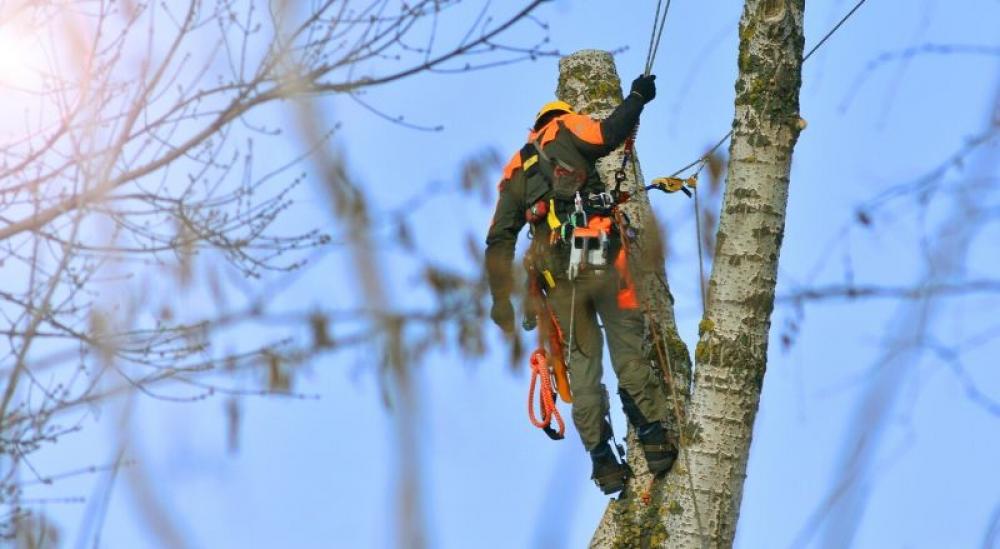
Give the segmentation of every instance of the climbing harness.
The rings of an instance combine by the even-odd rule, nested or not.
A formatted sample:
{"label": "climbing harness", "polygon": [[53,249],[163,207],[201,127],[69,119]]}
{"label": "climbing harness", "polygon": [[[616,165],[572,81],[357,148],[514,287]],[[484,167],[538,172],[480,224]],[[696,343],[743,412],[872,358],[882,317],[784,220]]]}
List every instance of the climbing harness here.
{"label": "climbing harness", "polygon": [[[653,179],[652,184],[645,187],[646,191],[657,189],[667,193],[682,191],[694,200],[694,205],[699,261],[699,279],[704,316],[706,300],[700,207],[697,190],[697,179],[711,157],[734,133],[730,130],[704,154],[694,161],[677,170],[668,177]],[[695,491],[682,414],[673,380],[671,359],[663,340],[663,333],[654,339],[659,362],[664,366],[664,375],[670,391],[680,439],[679,452],[685,463],[688,486],[693,496]],[[670,0],[668,0],[661,16],[662,0],[658,0],[645,67],[646,76],[651,72],[662,35]],[[638,126],[625,143],[620,167],[615,172],[615,191],[619,191],[627,177],[625,169],[631,161],[635,180],[639,179],[633,149]],[[818,43],[803,56],[802,63],[808,60],[864,3],[868,0],[859,0]],[[699,535],[706,541],[704,525],[697,498],[691,497]],[[640,498],[645,505],[650,503],[654,477]],[[632,232],[622,231],[623,247],[628,248],[628,238],[634,236]],[[677,177],[696,165],[697,169],[694,174],[685,179]],[[649,318],[647,309],[647,323],[650,327],[655,326]],[[661,278],[660,282],[666,289],[666,282]]]}
{"label": "climbing harness", "polygon": [[572,231],[570,260],[567,272],[568,279],[575,283],[576,278],[584,271],[589,269],[602,270],[607,268],[610,251],[610,240],[609,236],[610,224],[600,221],[607,218],[592,218],[590,223],[582,206],[582,201],[579,193],[576,195],[576,210],[572,216],[574,227]]}
{"label": "climbing harness", "polygon": [[[565,402],[572,402],[567,373],[573,349],[577,278],[588,268],[607,268],[609,263],[609,233],[591,226],[592,219],[611,217],[621,236],[623,250],[627,250],[636,235],[620,205],[628,201],[630,194],[621,188],[628,179],[627,170],[630,164],[635,182],[639,181],[635,149],[638,124],[623,145],[621,162],[614,173],[614,187],[610,192],[582,194],[576,190],[573,209],[567,221],[561,221],[554,198],[540,199],[533,203],[524,214],[532,225],[546,223],[550,229],[549,245],[560,241],[570,243],[570,262],[566,273],[572,286],[568,346],[563,347],[564,335],[540,287],[543,281],[549,290],[555,287],[555,279],[549,270],[531,273],[535,288],[532,292],[538,300],[539,347],[530,355],[531,377],[528,399],[529,417],[532,424],[544,430],[550,438],[557,440],[564,438],[565,424],[557,408],[557,393]],[[706,296],[701,219],[697,182],[709,159],[734,133],[730,131],[702,156],[667,177],[654,178],[645,191],[659,190],[668,194],[680,191],[692,198],[695,214],[700,284],[703,312],[706,306]],[[689,489],[695,493],[691,460],[687,449],[691,441],[674,378],[670,352],[665,333],[654,323],[649,310],[645,310],[647,327],[656,333],[654,340],[655,354],[670,392],[679,440],[679,458],[683,460]],[[664,30],[671,0],[658,0],[645,66],[645,76],[651,72]],[[546,176],[576,180],[582,175],[564,163],[546,156],[540,140],[532,144],[538,153],[534,160],[543,159],[549,168]],[[803,58],[803,62],[813,55],[867,0],[860,0]],[[703,539],[707,539],[697,497],[692,497],[697,528]],[[611,430],[611,439],[626,468],[624,449]],[[640,498],[647,504],[652,501],[652,480]],[[539,390],[537,415],[534,402],[536,386]],[[627,262],[623,253],[614,263]],[[694,167],[690,177],[680,177]],[[666,281],[660,276],[660,281],[666,288]]]}

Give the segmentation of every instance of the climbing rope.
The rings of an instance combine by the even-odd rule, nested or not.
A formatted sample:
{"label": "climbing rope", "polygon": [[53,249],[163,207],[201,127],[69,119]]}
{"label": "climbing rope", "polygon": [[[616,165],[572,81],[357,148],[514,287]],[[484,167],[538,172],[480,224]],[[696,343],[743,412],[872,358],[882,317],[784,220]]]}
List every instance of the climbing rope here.
{"label": "climbing rope", "polygon": [[[558,440],[564,438],[565,426],[564,421],[555,404],[555,391],[553,390],[551,373],[549,368],[547,355],[543,348],[538,348],[531,354],[530,361],[532,374],[529,387],[528,406],[529,419],[534,426],[543,429],[549,437]],[[534,395],[538,379],[540,381],[539,404],[541,419],[536,418],[534,403]],[[554,418],[558,425],[558,432],[551,427],[551,423]]]}
{"label": "climbing rope", "polygon": [[[654,346],[656,350],[664,379],[669,390],[679,442],[679,453],[684,462],[684,468],[687,478],[699,534],[705,540],[705,531],[694,485],[692,469],[687,447],[689,443],[685,435],[683,414],[673,377],[672,369],[672,362],[669,355],[669,346],[665,350],[663,340],[665,336],[660,329],[654,336]],[[653,476],[640,498],[643,503],[648,505],[651,500],[651,489],[657,477]],[[652,313],[645,304],[643,310],[646,324],[652,334],[654,326],[659,326],[652,321]],[[627,250],[631,245],[631,239],[627,231],[621,231],[622,244]],[[623,214],[617,206],[614,211],[616,223],[624,223]],[[661,278],[661,283],[665,283]]]}
{"label": "climbing rope", "polygon": [[[699,278],[699,283],[702,308],[702,316],[704,317],[707,306],[707,294],[705,286],[705,279],[703,253],[703,243],[701,223],[701,212],[698,195],[698,188],[696,184],[693,189],[693,195],[694,199],[693,204],[696,229],[696,234],[698,254]],[[693,180],[697,181],[697,174]]]}
{"label": "climbing rope", "polygon": [[[694,173],[688,180],[696,182],[698,177],[707,164],[709,159],[734,133],[731,129],[705,153],[695,160],[672,173],[668,178],[675,179],[682,173],[693,167],[698,166]],[[813,56],[868,0],[858,0],[850,10],[803,56],[803,63]],[[705,296],[702,242],[700,220],[700,209],[698,205],[697,185],[687,185],[694,188],[696,228],[698,242],[699,262],[699,272],[703,304],[704,309]],[[669,388],[674,396],[675,391],[672,381],[669,353],[662,348],[662,341],[658,340],[656,345],[660,360],[664,360],[667,367],[665,375]],[[652,38],[647,58],[647,71],[651,70],[651,62],[655,57],[655,49],[658,48],[659,35],[654,42]],[[654,24],[654,34],[662,34],[662,21],[658,29]],[[676,398],[674,398],[675,406],[675,413],[680,422],[680,411],[676,407]],[[657,16],[660,15],[661,0],[657,4]],[[666,282],[661,279],[661,284],[666,290]],[[665,11],[661,19],[665,21]],[[669,10],[669,0],[666,6]],[[772,81],[775,75],[771,76]],[[683,429],[681,435],[683,439]]]}
{"label": "climbing rope", "polygon": [[[804,64],[817,51],[868,1],[866,0],[858,0],[852,8],[803,56],[802,63]],[[731,129],[720,139],[705,153],[693,161],[672,173],[669,177],[675,177],[693,167],[698,166],[695,176],[702,171],[709,157],[725,143],[733,134],[733,130]],[[773,82],[774,74],[771,79]]]}
{"label": "climbing rope", "polygon": [[[687,448],[689,444],[687,437],[683,415],[673,377],[673,368],[668,346],[664,341],[666,336],[661,329],[654,336],[654,345],[672,401],[679,442],[679,453],[683,460],[698,530],[703,542],[707,543],[702,515],[699,506],[694,483],[690,457]],[[653,30],[647,55],[645,70],[646,76],[651,72],[669,8],[669,0],[661,15],[662,0],[658,0]],[[674,179],[691,168],[697,166],[696,172],[688,179],[695,182],[707,164],[709,159],[734,133],[731,129],[705,153],[694,161],[675,171],[669,177]],[[700,206],[697,191],[697,185],[693,185],[694,203],[699,262],[699,278],[704,316],[706,304],[706,297],[700,216]],[[819,42],[803,56],[803,63],[811,57],[867,0],[859,0]],[[650,503],[654,477],[640,499],[646,504]],[[631,142],[626,145],[626,155],[623,159],[622,168],[632,155]],[[647,325],[651,328],[658,325],[653,324],[651,312],[644,307]],[[638,182],[638,173],[635,161],[632,160],[634,177]],[[623,231],[623,245],[629,246],[627,231]],[[666,281],[660,277],[661,284],[667,289]],[[623,215],[616,209],[616,217]],[[634,142],[635,132],[630,139]],[[616,172],[616,180],[621,178]]]}
{"label": "climbing rope", "polygon": [[[542,344],[530,357],[532,375],[529,388],[528,403],[529,419],[533,425],[544,430],[548,436],[556,440],[564,438],[565,424],[556,406],[556,394],[545,348]],[[683,416],[672,373],[673,368],[668,346],[664,341],[667,336],[660,329],[654,338],[656,353],[663,370],[663,375],[670,392],[679,440],[679,452],[684,464],[699,532],[705,540],[703,522],[695,491]],[[699,271],[703,310],[704,315],[706,297],[699,202],[697,192],[697,178],[706,166],[709,158],[734,134],[732,129],[707,152],[694,161],[674,172],[669,178],[673,178],[697,165],[694,175],[688,178],[688,185],[693,191],[699,258]],[[670,6],[670,0],[658,0],[644,70],[646,76],[651,73],[660,44]],[[625,177],[625,167],[631,163],[635,181],[639,181],[637,164],[633,152],[638,125],[626,143],[621,167],[616,173],[616,191]],[[803,63],[814,54],[867,0],[860,0],[803,58]],[[576,289],[574,284],[571,311],[569,342],[569,353],[572,353]],[[536,383],[539,389],[538,399],[541,418],[536,417],[534,402]],[[623,223],[624,212],[615,207],[614,212],[616,223]],[[652,480],[642,499],[647,503],[651,500]],[[631,244],[626,230],[622,232],[623,244],[627,247]],[[651,311],[645,310],[647,325],[652,328]],[[558,430],[552,428],[551,423],[554,418],[558,426]],[[666,289],[666,281],[660,278],[661,283]]]}
{"label": "climbing rope", "polygon": [[[682,413],[680,409],[678,397],[673,380],[672,369],[672,363],[669,353],[669,349],[664,349],[663,340],[666,336],[660,331],[659,337],[655,338],[655,347],[659,358],[665,366],[665,376],[671,395],[679,441],[679,451],[683,460],[699,533],[703,541],[707,540],[694,484],[691,463],[687,448],[690,442],[686,439]],[[642,499],[647,505],[651,499],[649,493],[652,486],[652,481]]]}
{"label": "climbing rope", "polygon": [[[693,192],[694,204],[693,204],[696,228],[699,274],[699,285],[701,296],[703,317],[707,306],[707,293],[705,285],[703,241],[701,223],[701,211],[698,197],[697,186],[693,186]],[[695,160],[673,172],[668,178],[675,179],[692,167],[697,167],[694,174],[687,179],[696,181],[707,164],[710,157],[727,141],[733,136],[733,130],[731,129],[713,145],[710,149]],[[821,47],[854,15],[867,0],[858,0],[854,6],[803,56],[802,64],[806,62]],[[647,58],[647,75],[651,67],[649,57],[656,58],[652,43]],[[769,81],[773,83],[777,70],[777,66]],[[657,36],[656,45],[658,47],[659,38]],[[659,3],[656,11],[659,15]],[[658,32],[662,33],[662,25]],[[669,0],[667,5],[669,9]]]}
{"label": "climbing rope", "polygon": [[653,20],[653,28],[651,32],[650,41],[647,52],[644,73],[647,77],[651,72],[655,62],[655,58],[659,47],[670,6],[670,0],[667,0],[666,5],[661,14],[661,8],[663,4],[663,0],[658,0],[656,10]]}
{"label": "climbing rope", "polygon": [[[654,65],[657,52],[658,52],[671,2],[667,0],[665,8],[662,0],[658,0],[654,17],[644,69],[644,76],[649,76]],[[624,143],[622,161],[620,166],[615,173],[615,193],[619,192],[621,185],[626,178],[625,168],[631,163],[634,178],[638,180],[637,164],[634,159],[634,145],[639,126],[638,122]]]}

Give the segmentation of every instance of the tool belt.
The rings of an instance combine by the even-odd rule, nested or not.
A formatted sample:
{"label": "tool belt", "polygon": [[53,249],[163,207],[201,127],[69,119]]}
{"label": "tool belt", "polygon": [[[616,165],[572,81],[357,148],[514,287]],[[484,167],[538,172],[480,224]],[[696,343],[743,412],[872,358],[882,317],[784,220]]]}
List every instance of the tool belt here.
{"label": "tool belt", "polygon": [[619,276],[618,306],[623,309],[636,309],[638,305],[634,284],[628,265],[627,250],[622,237],[623,231],[631,237],[633,231],[627,226],[628,220],[620,210],[615,211],[615,204],[610,204],[610,193],[589,193],[585,201],[581,195],[580,205],[586,219],[573,219],[580,214],[575,205],[569,206],[563,201],[551,199],[545,205],[543,219],[534,221],[532,243],[524,259],[529,274],[538,284],[538,288],[546,292],[555,288],[557,283],[569,283],[584,270],[598,271],[614,269]]}
{"label": "tool belt", "polygon": [[612,216],[594,214],[574,221],[571,215],[562,220],[554,216],[549,216],[550,223],[545,221],[534,224],[533,236],[530,247],[524,258],[525,264],[545,278],[546,287],[553,288],[557,279],[571,280],[581,273],[588,270],[599,271],[614,268],[614,261],[622,247],[621,237]]}
{"label": "tool belt", "polygon": [[[554,215],[565,222],[574,213],[575,205],[573,201],[552,198],[547,201],[542,199],[531,206],[526,213],[526,220],[531,224],[537,223],[546,217],[550,209],[554,209]],[[583,210],[587,216],[612,216],[613,210],[617,203],[612,194],[606,191],[597,193],[588,193],[584,197],[581,193]]]}

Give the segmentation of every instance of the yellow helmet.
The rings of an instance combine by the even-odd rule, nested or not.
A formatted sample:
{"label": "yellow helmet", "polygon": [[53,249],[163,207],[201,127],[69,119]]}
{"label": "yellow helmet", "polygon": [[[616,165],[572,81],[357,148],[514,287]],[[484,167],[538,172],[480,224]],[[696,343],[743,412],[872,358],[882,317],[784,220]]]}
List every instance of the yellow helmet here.
{"label": "yellow helmet", "polygon": [[537,114],[535,120],[536,126],[540,120],[547,114],[559,111],[570,113],[575,113],[571,105],[564,101],[558,100],[544,104]]}

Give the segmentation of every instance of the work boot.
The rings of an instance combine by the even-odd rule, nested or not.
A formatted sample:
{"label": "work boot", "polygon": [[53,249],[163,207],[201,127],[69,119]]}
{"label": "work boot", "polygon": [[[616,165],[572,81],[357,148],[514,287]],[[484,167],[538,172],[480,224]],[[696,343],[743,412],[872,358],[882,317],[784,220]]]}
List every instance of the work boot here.
{"label": "work boot", "polygon": [[593,468],[592,479],[606,496],[620,491],[624,488],[627,475],[627,468],[618,461],[609,443],[606,441],[590,452]]}
{"label": "work boot", "polygon": [[660,422],[652,422],[637,429],[640,442],[650,472],[654,475],[659,475],[670,470],[676,459],[678,451],[676,444],[668,440],[666,431]]}

